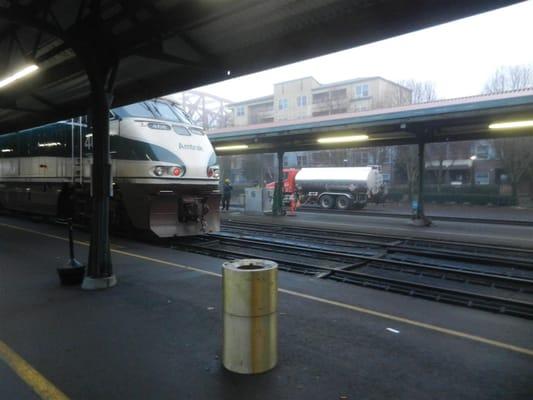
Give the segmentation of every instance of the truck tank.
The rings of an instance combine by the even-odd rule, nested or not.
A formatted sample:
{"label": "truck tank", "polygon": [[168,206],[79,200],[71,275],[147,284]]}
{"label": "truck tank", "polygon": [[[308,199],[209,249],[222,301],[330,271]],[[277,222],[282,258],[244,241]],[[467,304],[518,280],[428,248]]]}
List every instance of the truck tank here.
{"label": "truck tank", "polygon": [[324,208],[331,208],[335,207],[341,209],[353,207],[360,208],[364,207],[368,199],[379,194],[383,187],[383,179],[378,167],[366,166],[368,167],[308,168],[304,168],[299,171],[295,178],[296,184],[300,192],[306,199],[315,200]]}

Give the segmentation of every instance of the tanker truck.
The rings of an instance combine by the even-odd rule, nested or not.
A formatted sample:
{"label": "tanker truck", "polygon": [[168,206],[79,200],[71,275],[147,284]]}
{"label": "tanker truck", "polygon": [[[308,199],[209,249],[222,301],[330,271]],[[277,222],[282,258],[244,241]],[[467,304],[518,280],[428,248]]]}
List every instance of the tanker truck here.
{"label": "tanker truck", "polygon": [[[300,204],[317,204],[326,209],[336,208],[343,210],[354,208],[359,209],[363,208],[368,201],[376,201],[384,196],[384,190],[383,177],[378,166],[368,166],[366,167],[344,167],[310,168],[295,169],[291,168],[284,170],[284,189],[285,197],[298,193]],[[273,182],[266,186],[274,188],[275,183]]]}

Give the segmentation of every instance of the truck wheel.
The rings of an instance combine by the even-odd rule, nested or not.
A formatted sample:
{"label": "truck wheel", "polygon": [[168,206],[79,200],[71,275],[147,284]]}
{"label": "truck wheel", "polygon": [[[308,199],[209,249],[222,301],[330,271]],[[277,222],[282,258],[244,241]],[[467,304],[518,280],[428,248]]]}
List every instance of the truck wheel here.
{"label": "truck wheel", "polygon": [[352,203],[351,199],[346,196],[338,196],[336,199],[336,208],[342,210],[346,210],[350,208],[352,204]]}
{"label": "truck wheel", "polygon": [[325,195],[321,197],[320,196],[319,202],[321,207],[325,209],[330,209],[334,206],[335,202],[335,200],[333,196],[329,195]]}

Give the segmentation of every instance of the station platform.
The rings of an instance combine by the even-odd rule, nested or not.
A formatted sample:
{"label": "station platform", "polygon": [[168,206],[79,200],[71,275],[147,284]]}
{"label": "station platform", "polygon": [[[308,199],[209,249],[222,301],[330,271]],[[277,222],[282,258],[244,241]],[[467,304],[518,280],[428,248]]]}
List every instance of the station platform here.
{"label": "station platform", "polygon": [[[10,217],[0,217],[0,395],[2,399],[308,399],[531,399],[533,366],[533,321],[438,303],[280,271],[279,338],[279,364],[273,371],[253,376],[236,375],[225,370],[221,364],[221,259],[180,252],[163,243],[150,243],[121,238],[113,238],[113,261],[119,284],[115,288],[96,292],[60,287],[55,270],[67,261],[67,248],[65,227]],[[77,232],[76,256],[81,262],[87,259],[87,233]]]}
{"label": "station platform", "polygon": [[[425,207],[426,214],[431,217],[444,217],[471,218],[482,220],[505,221],[513,222],[514,221],[527,221],[533,223],[533,207],[507,206],[484,206],[453,204],[441,204],[427,203]],[[379,204],[369,203],[360,212],[368,214],[374,214],[378,216],[381,214],[395,214],[402,216],[409,217],[412,211],[409,204],[405,203],[391,203]]]}
{"label": "station platform", "polygon": [[[447,218],[470,219],[477,219],[483,221],[518,223],[528,222],[533,224],[533,206],[489,206],[454,204],[445,204],[427,203],[425,206],[426,215],[431,218]],[[387,202],[378,204],[368,202],[362,210],[348,210],[340,213],[364,216],[387,217],[394,216],[398,218],[410,218],[412,214],[410,204],[406,203]],[[304,205],[297,211],[302,212],[322,211],[318,205]],[[244,211],[244,198],[239,204],[235,203],[231,204],[230,210],[235,211]]]}
{"label": "station platform", "polygon": [[292,227],[300,227],[347,231],[355,233],[360,232],[389,236],[400,236],[406,238],[417,238],[441,240],[478,244],[515,247],[529,249],[533,249],[533,221],[530,226],[524,225],[519,226],[513,225],[479,223],[455,221],[433,221],[430,227],[423,227],[413,226],[409,218],[386,217],[369,215],[317,212],[308,211],[302,212],[297,211],[295,216],[274,217],[270,215],[248,214],[240,210],[231,210],[222,214],[222,220],[247,223],[257,223],[267,225],[288,225]]}

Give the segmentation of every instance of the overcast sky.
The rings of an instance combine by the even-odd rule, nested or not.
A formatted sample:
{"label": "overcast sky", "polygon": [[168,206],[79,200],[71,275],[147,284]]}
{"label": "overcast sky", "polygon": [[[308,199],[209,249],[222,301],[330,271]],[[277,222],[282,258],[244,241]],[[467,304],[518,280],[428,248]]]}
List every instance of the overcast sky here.
{"label": "overcast sky", "polygon": [[430,80],[435,82],[438,98],[448,98],[472,95],[480,93],[486,80],[499,65],[533,64],[533,51],[531,46],[533,35],[533,0],[475,16],[374,43],[245,76],[198,88],[203,91],[234,101],[239,101],[261,96],[272,94],[274,83],[312,75],[321,83],[329,83],[353,78],[378,75],[394,81],[407,79]]}

